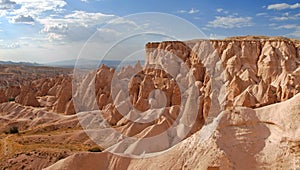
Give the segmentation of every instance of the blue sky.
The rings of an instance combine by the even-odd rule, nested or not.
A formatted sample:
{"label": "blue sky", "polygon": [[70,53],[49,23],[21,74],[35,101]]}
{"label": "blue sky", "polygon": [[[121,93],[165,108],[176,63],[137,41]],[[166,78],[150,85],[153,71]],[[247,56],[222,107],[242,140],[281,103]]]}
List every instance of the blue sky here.
{"label": "blue sky", "polygon": [[228,36],[249,35],[283,36],[300,39],[300,2],[296,1],[260,0],[242,1],[226,0],[228,1],[214,0],[192,0],[188,1],[176,0],[165,0],[161,1],[155,0],[61,0],[0,0],[0,60],[39,62],[43,63],[68,59],[73,59],[77,57],[80,50],[86,41],[93,33],[116,17],[121,17],[136,13],[151,12],[159,12],[171,14],[185,19],[200,29],[208,38],[215,39],[221,39]]}

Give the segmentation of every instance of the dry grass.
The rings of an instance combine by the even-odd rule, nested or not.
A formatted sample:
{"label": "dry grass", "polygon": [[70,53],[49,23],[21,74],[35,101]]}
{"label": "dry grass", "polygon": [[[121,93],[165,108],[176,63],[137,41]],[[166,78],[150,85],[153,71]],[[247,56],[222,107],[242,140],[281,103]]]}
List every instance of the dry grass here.
{"label": "dry grass", "polygon": [[[60,141],[66,139],[62,139],[57,141],[51,139],[59,138],[63,134],[69,134],[71,135],[82,131],[82,129],[75,127],[77,128],[71,128],[61,129],[53,131],[47,132],[35,132],[31,131],[21,132],[18,134],[4,134],[4,133],[0,135],[0,161],[0,167],[3,168],[9,166],[4,162],[9,162],[10,159],[17,162],[21,154],[30,155],[32,152],[40,154],[46,157],[50,160],[54,160],[54,162],[49,163],[49,165],[73,153],[83,152],[87,152],[89,149],[99,147],[98,145],[91,143],[86,144],[81,141],[72,140],[61,143]],[[55,153],[62,153],[60,154],[53,154]],[[11,168],[18,168],[12,166]],[[64,157],[64,153],[66,153]]]}

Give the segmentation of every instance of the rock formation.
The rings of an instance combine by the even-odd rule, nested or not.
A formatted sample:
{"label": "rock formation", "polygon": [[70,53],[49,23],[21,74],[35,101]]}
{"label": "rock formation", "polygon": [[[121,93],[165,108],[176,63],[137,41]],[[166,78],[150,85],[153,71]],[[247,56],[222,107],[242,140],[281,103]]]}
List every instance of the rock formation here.
{"label": "rock formation", "polygon": [[21,86],[21,90],[20,94],[16,97],[16,102],[21,104],[25,106],[31,106],[36,107],[40,106],[39,103],[36,98],[37,97],[36,94],[36,89],[33,89],[30,83],[29,85],[25,85]]}
{"label": "rock formation", "polygon": [[[170,169],[179,169],[183,168],[196,169],[225,168],[225,169],[240,168],[248,169],[286,167],[297,167],[299,148],[295,154],[282,155],[289,151],[288,147],[296,147],[298,132],[297,120],[293,120],[298,113],[297,109],[292,111],[287,108],[296,106],[299,101],[299,95],[290,100],[288,100],[299,92],[299,54],[300,45],[298,41],[294,41],[287,39],[266,39],[230,39],[224,40],[176,42],[148,43],[146,47],[146,66],[129,81],[130,102],[140,111],[149,110],[151,104],[155,105],[156,101],[149,99],[152,90],[159,89],[164,92],[166,99],[166,110],[164,115],[179,116],[174,109],[183,101],[177,100],[181,94],[176,82],[185,87],[189,85],[193,76],[199,92],[199,108],[196,127],[191,136],[167,152],[157,157],[141,159],[130,159],[113,155],[109,151],[99,154],[77,154],[53,165],[48,169],[75,168],[81,162],[80,166],[90,167],[89,158],[100,161],[92,166],[103,169],[117,167],[124,169],[153,169],[157,168]],[[150,135],[154,133],[145,133],[147,128],[155,129],[158,125],[149,123],[142,126],[135,125],[120,117],[112,122],[122,127],[121,132],[131,136]],[[224,94],[214,97],[212,94],[215,88],[220,88],[218,92]],[[173,55],[179,58],[174,60],[164,59],[167,53],[171,59]],[[292,121],[293,128],[289,130],[283,128]],[[203,126],[203,122],[210,117],[215,118]],[[270,154],[275,148],[280,148],[275,155]],[[126,143],[114,144],[120,149]],[[160,133],[170,126],[158,128]],[[137,153],[138,144],[134,144],[135,148],[133,153]],[[216,108],[215,101],[219,102],[221,108]],[[180,70],[187,65],[188,71]],[[124,99],[120,92],[118,100]],[[287,115],[283,122],[281,115]],[[105,159],[110,163],[102,164]],[[212,112],[218,112],[217,116]],[[164,141],[160,141],[162,147]],[[153,69],[151,65],[157,66]],[[109,112],[110,116],[114,112]]]}
{"label": "rock formation", "polygon": [[115,155],[108,152],[104,152],[99,154],[82,153],[78,153],[58,162],[47,168],[47,170],[68,169],[80,169],[84,168],[91,169],[112,169],[116,168],[121,169],[197,169],[203,170],[212,169],[296,169],[300,166],[299,129],[300,129],[299,108],[300,95],[299,94],[291,99],[280,103],[255,109],[241,107],[237,107],[234,111],[224,111],[216,118],[212,124],[205,126],[199,131],[163,154],[149,158],[137,159],[132,159]]}
{"label": "rock formation", "polygon": [[[28,127],[42,125],[49,131],[60,127],[61,118],[64,126],[71,122],[70,129],[77,128],[82,124],[88,136],[107,151],[98,154],[84,153],[75,154],[53,165],[48,169],[74,169],[86,166],[87,168],[152,169],[205,169],[214,168],[235,169],[247,168],[251,169],[264,168],[296,168],[299,155],[299,129],[297,125],[299,121],[297,104],[299,100],[300,82],[300,41],[277,37],[273,38],[265,37],[236,37],[223,40],[193,40],[184,42],[172,41],[146,44],[146,63],[142,67],[140,63],[117,70],[103,65],[94,71],[88,72],[84,71],[78,79],[72,80],[71,75],[66,74],[49,77],[41,77],[31,81],[30,85],[18,86],[14,84],[0,89],[0,103],[1,121],[5,122],[16,116],[15,110],[27,111],[25,115],[21,114],[10,126],[15,123],[21,127],[21,131],[28,130]],[[134,159],[119,157],[109,152],[139,155],[157,153],[168,150],[157,157],[138,159]],[[144,139],[161,135],[155,147],[151,147],[153,143]],[[40,114],[50,116],[48,120],[36,119]],[[139,141],[121,140],[126,137],[136,137]],[[53,121],[55,125],[44,125],[44,121]],[[14,97],[16,101],[7,103],[9,97]],[[42,111],[32,116],[36,109]],[[23,104],[22,109],[17,103]],[[36,120],[31,124],[31,119]],[[72,92],[72,88],[77,90]],[[272,154],[275,149],[276,153]]]}
{"label": "rock formation", "polygon": [[[221,59],[223,68],[223,81],[226,86],[227,100],[229,103],[233,103],[237,106],[257,107],[283,101],[291,97],[299,92],[299,85],[298,84],[300,79],[299,74],[296,73],[300,63],[300,58],[299,54],[300,46],[298,41],[295,42],[288,39],[247,39],[243,40],[235,39],[229,39],[227,40],[212,40],[210,50],[214,50]],[[197,70],[197,80],[202,81],[205,76],[205,70],[198,66],[200,63],[194,60],[194,56],[201,55],[203,48],[207,43],[204,41],[191,41],[184,44],[181,42],[174,42],[152,43],[147,44],[145,48],[152,49],[161,49],[172,52],[176,50],[180,54],[174,53],[177,56]],[[147,59],[148,63],[156,63],[159,59],[159,55],[153,54],[148,50]],[[192,47],[190,49],[184,46]]]}

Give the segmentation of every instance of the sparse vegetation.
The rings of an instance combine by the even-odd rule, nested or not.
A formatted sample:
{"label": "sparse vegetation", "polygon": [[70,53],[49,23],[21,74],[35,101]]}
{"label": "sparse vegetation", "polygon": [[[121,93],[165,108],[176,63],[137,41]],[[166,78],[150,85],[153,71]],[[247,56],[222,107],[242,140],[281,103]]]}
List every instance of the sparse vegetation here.
{"label": "sparse vegetation", "polygon": [[103,149],[99,147],[94,147],[90,149],[87,150],[90,152],[102,152]]}
{"label": "sparse vegetation", "polygon": [[15,98],[14,97],[10,97],[8,100],[8,102],[16,101],[15,100]]}
{"label": "sparse vegetation", "polygon": [[57,158],[57,162],[58,161],[65,158],[67,156],[61,155],[60,154]]}
{"label": "sparse vegetation", "polygon": [[10,128],[9,133],[12,134],[18,134],[19,132],[18,127],[14,126]]}

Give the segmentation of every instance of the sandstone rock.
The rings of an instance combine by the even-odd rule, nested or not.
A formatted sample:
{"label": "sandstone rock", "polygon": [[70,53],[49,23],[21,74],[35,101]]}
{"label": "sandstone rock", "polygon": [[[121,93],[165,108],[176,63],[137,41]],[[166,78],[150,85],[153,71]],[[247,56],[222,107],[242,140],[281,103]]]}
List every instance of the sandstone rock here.
{"label": "sandstone rock", "polygon": [[7,102],[8,100],[7,95],[6,97],[5,90],[4,89],[0,89],[0,103]]}
{"label": "sandstone rock", "polygon": [[236,97],[236,99],[234,103],[234,106],[244,106],[252,108],[256,106],[257,100],[256,102],[255,96],[254,96],[247,91],[244,91],[244,92],[240,94],[240,95]]}
{"label": "sandstone rock", "polygon": [[[299,50],[299,42],[281,38],[277,39],[267,38],[261,39],[257,38],[242,40],[231,39],[225,40],[211,40],[211,46],[215,49],[211,49],[207,43],[192,41],[192,43],[187,42],[185,46],[191,45],[190,49],[181,47],[183,44],[179,42],[170,42],[170,46],[166,44],[169,42],[159,43],[150,43],[146,45],[147,53],[146,60],[153,64],[159,60],[160,54],[153,49],[157,48],[174,52],[173,48],[178,47],[179,50],[187,50],[181,53],[191,54],[186,57],[180,57],[184,60],[190,60],[186,63],[198,63],[199,67],[191,66],[193,73],[197,80],[204,75],[200,66],[204,63],[203,56],[207,56],[215,50],[219,57],[223,63],[223,71],[222,76],[228,84],[226,91],[227,99],[239,104],[244,103],[246,105],[253,107],[257,107],[286,100],[298,92],[296,88],[296,84],[299,84],[300,77],[290,76],[290,79],[288,75],[296,71],[299,66],[299,53],[296,52]],[[209,74],[206,73],[204,79],[201,78],[205,91],[206,96],[211,91],[209,85]],[[250,101],[245,101],[241,102],[241,100],[248,100],[250,95],[255,97]],[[179,76],[175,80],[179,82],[184,78]],[[247,96],[237,98],[235,97],[243,93]],[[244,91],[249,87],[249,92]],[[205,53],[202,49],[207,49]],[[193,52],[189,50],[193,48]],[[239,102],[234,101],[239,100]]]}
{"label": "sandstone rock", "polygon": [[[257,109],[239,108],[235,110],[222,113],[214,123],[203,127],[204,129],[199,131],[171,149],[159,155],[147,158],[139,159],[132,159],[124,157],[119,157],[108,152],[104,152],[99,154],[88,154],[84,155],[79,153],[65,159],[47,168],[47,170],[68,168],[73,169],[77,167],[82,162],[87,167],[94,167],[95,160],[100,160],[107,163],[98,164],[104,169],[114,167],[117,165],[126,169],[155,169],[159,167],[163,169],[181,168],[200,169],[229,169],[260,169],[266,167],[281,167],[286,169],[299,167],[295,162],[295,157],[298,158],[297,153],[300,151],[296,139],[299,134],[299,123],[300,119],[296,116],[299,111],[298,103],[300,99],[299,93],[293,98],[285,102]],[[297,108],[297,110],[290,111],[289,107]],[[278,126],[283,127],[285,128],[278,128]],[[271,124],[276,126],[269,126]]]}
{"label": "sandstone rock", "polygon": [[[58,93],[56,94],[57,100],[54,104],[54,108],[53,108],[55,112],[61,113],[65,113],[68,107],[71,107],[69,103],[70,100],[71,102],[72,96],[72,85],[70,79],[67,79],[63,80],[61,85],[59,89],[58,88]],[[73,109],[69,108],[68,111],[72,110]],[[69,112],[68,114],[70,114]]]}
{"label": "sandstone rock", "polygon": [[29,85],[23,85],[25,86],[21,86],[21,92],[17,98],[16,96],[16,102],[21,104],[27,106],[39,107],[40,105],[38,101],[37,102],[36,90],[34,89]]}
{"label": "sandstone rock", "polygon": [[5,95],[10,98],[14,98],[18,96],[20,93],[21,92],[21,88],[18,86],[12,86],[8,87],[5,91]]}

